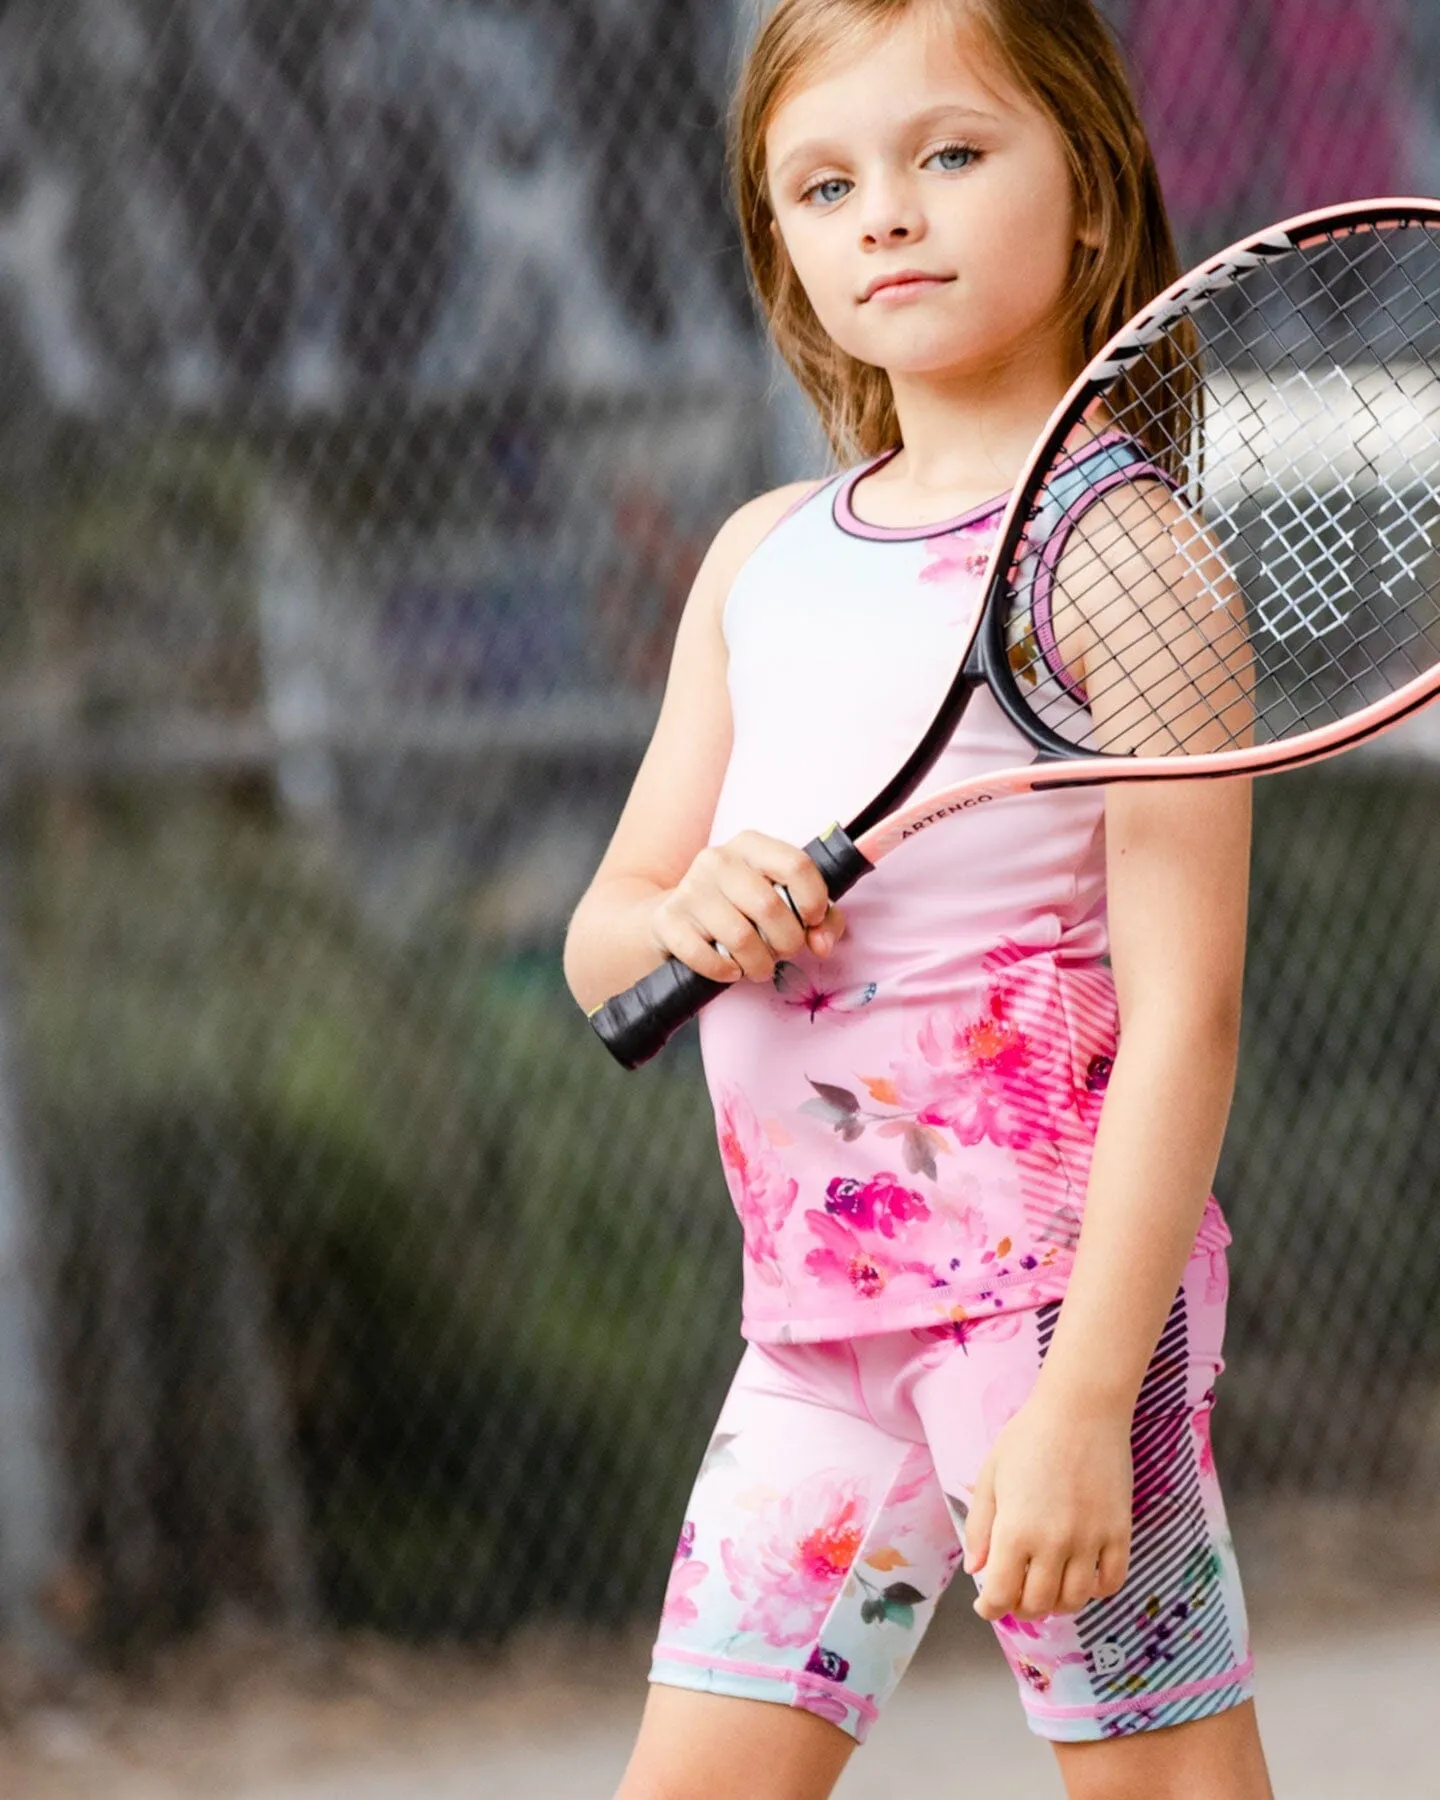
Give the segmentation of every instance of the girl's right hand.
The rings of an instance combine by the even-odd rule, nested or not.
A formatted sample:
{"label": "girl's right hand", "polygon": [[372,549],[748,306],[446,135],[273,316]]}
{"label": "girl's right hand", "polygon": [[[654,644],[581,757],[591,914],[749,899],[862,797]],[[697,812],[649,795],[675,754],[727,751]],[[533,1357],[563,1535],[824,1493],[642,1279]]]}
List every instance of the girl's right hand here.
{"label": "girl's right hand", "polygon": [[[821,959],[829,955],[844,929],[843,916],[832,906],[819,869],[802,849],[764,834],[746,831],[724,844],[702,849],[679,884],[660,896],[650,917],[651,934],[658,947],[714,981],[731,982],[744,977],[757,982],[769,982],[777,964],[807,949]],[[794,912],[778,889],[784,885],[794,902]]]}

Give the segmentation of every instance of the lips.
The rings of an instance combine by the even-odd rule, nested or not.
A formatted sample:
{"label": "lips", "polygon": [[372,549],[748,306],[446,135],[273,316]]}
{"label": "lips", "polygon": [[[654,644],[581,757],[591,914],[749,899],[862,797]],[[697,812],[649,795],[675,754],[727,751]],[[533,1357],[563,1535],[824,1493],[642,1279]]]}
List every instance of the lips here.
{"label": "lips", "polygon": [[891,288],[921,285],[940,285],[953,280],[953,276],[918,270],[905,270],[877,277],[869,286],[862,297],[862,303],[868,301],[877,293]]}

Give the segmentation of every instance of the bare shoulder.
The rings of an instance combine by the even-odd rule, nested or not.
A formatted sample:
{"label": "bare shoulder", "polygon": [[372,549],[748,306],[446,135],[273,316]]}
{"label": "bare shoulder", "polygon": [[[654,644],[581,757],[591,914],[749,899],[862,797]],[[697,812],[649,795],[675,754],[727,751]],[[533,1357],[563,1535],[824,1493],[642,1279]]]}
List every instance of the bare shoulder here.
{"label": "bare shoulder", "polygon": [[1134,610],[1165,613],[1230,596],[1229,572],[1222,552],[1205,525],[1167,483],[1153,479],[1119,485],[1090,503],[1067,539],[1060,560],[1060,587],[1090,615],[1124,598]]}
{"label": "bare shoulder", "polygon": [[1190,528],[1189,516],[1170,484],[1149,476],[1132,481],[1120,482],[1091,498],[1076,522],[1069,546],[1079,558],[1088,556],[1107,563],[1139,550],[1152,558],[1173,549],[1173,536]]}
{"label": "bare shoulder", "polygon": [[742,530],[762,537],[790,508],[825,484],[826,476],[815,476],[793,481],[753,497],[730,515],[723,530]]}
{"label": "bare shoulder", "polygon": [[718,601],[722,601],[741,566],[765,538],[793,507],[823,484],[825,478],[819,477],[789,483],[756,496],[739,507],[728,517],[715,535],[705,559],[707,582]]}

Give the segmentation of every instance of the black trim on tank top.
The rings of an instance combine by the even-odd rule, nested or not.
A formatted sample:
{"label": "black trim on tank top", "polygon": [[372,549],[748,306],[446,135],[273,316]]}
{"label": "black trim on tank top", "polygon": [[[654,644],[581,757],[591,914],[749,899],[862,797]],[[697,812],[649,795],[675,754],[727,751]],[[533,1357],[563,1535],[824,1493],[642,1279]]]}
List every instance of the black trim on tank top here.
{"label": "black trim on tank top", "polygon": [[1003,511],[1009,494],[1003,494],[944,521],[920,525],[902,526],[881,526],[862,519],[854,512],[852,496],[860,481],[898,455],[900,445],[860,464],[843,476],[833,498],[831,510],[833,522],[846,535],[870,541],[918,541],[946,535],[974,526]]}

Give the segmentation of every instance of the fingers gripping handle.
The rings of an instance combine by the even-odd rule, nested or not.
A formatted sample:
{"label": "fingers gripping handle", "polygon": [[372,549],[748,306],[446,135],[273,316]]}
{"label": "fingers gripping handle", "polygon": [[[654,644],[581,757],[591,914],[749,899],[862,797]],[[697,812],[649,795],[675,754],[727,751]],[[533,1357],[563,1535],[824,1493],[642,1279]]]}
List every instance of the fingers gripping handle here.
{"label": "fingers gripping handle", "polygon": [[[632,1070],[652,1058],[681,1026],[697,1015],[707,1002],[731,985],[702,975],[672,956],[624,992],[607,1001],[590,1015],[591,1025],[612,1055],[625,1067]],[[820,870],[832,901],[841,897],[873,866],[858,851],[838,824],[804,848]]]}

